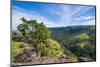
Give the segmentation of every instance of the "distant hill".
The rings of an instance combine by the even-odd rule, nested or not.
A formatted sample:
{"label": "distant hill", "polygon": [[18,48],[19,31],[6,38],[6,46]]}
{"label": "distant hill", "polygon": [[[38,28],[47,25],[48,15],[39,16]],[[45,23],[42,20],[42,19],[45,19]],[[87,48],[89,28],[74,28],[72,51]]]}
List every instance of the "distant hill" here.
{"label": "distant hill", "polygon": [[[78,26],[72,26],[62,27],[48,28],[52,35],[53,33],[53,36],[56,36],[63,34],[63,35],[70,34],[72,35],[73,34],[88,33],[96,34],[95,33],[95,25],[82,25]],[[55,35],[55,34],[56,34],[57,35]]]}

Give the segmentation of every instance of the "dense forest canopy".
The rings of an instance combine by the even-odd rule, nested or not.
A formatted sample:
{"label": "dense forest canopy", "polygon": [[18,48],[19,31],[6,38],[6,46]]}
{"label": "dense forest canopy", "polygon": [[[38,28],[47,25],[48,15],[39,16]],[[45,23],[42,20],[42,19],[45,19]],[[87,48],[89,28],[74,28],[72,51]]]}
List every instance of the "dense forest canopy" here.
{"label": "dense forest canopy", "polygon": [[63,27],[53,28],[49,28],[50,31],[53,38],[58,41],[60,42],[68,49],[73,53],[79,57],[82,58],[80,57],[85,57],[90,58],[95,60],[96,54],[95,55],[96,51],[96,30],[95,25],[82,25],[84,26],[80,25],[82,26],[75,26]]}

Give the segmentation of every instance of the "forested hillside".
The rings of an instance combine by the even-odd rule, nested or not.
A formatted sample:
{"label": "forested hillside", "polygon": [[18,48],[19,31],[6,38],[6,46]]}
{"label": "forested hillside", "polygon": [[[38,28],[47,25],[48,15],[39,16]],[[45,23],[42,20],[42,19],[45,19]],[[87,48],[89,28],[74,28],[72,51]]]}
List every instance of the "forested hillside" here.
{"label": "forested hillside", "polygon": [[96,51],[96,32],[95,25],[82,25],[84,26],[80,25],[82,26],[75,26],[61,27],[53,28],[49,28],[49,32],[50,31],[53,38],[54,39],[58,41],[63,44],[66,48],[79,57],[80,61],[88,61],[95,60],[96,54],[95,55]]}

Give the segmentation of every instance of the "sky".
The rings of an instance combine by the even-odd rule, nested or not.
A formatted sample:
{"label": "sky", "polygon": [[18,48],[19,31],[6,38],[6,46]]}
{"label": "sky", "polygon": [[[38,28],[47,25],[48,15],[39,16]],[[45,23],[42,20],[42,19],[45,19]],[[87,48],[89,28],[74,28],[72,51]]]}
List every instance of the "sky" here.
{"label": "sky", "polygon": [[23,17],[28,20],[33,19],[33,20],[35,19],[39,22],[37,23],[45,22],[43,23],[47,26],[45,27],[64,27],[68,26],[81,25],[95,25],[95,14],[96,10],[95,6],[77,5],[65,4],[61,4],[47,3],[31,2],[25,2],[13,1],[12,6],[12,28],[13,30],[17,30],[17,26],[22,23],[20,19],[22,17]]}

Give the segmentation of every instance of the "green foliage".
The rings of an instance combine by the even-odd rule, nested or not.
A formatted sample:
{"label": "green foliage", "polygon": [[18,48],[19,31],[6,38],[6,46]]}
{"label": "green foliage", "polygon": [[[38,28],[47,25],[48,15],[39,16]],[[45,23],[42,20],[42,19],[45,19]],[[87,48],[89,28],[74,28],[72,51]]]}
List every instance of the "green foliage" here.
{"label": "green foliage", "polygon": [[51,57],[58,57],[64,54],[64,50],[57,41],[51,39],[47,39],[47,41],[46,39],[44,43],[42,42],[37,44],[37,48],[41,50],[43,56],[44,55]]}
{"label": "green foliage", "polygon": [[25,24],[19,24],[21,25],[17,25],[19,26],[17,27],[20,32],[21,32],[23,36],[26,36],[26,31],[28,28],[29,27]]}
{"label": "green foliage", "polygon": [[66,55],[70,57],[71,60],[72,58],[73,62],[78,62],[79,60],[78,56],[72,53],[71,51],[67,50],[66,51]]}
{"label": "green foliage", "polygon": [[17,29],[21,32],[24,38],[31,39],[33,42],[35,46],[38,42],[41,42],[45,40],[50,38],[50,33],[49,33],[47,28],[46,27],[43,23],[44,22],[39,23],[38,24],[36,20],[28,20],[28,21],[24,18],[20,19],[22,20],[22,24],[18,25]]}
{"label": "green foliage", "polygon": [[22,42],[12,42],[12,57],[14,62],[15,62],[15,58],[22,52],[22,48],[19,48],[23,46],[24,46]]}
{"label": "green foliage", "polygon": [[83,39],[89,39],[90,37],[85,33],[83,33],[77,36],[76,37],[76,38]]}
{"label": "green foliage", "polygon": [[87,42],[80,42],[79,45],[82,49],[83,48],[88,45],[90,44]]}
{"label": "green foliage", "polygon": [[53,38],[63,44],[64,44],[65,48],[69,50],[70,52],[79,57],[85,57],[90,58],[95,60],[96,58],[95,59],[96,53],[96,39],[95,35],[96,35],[95,25],[87,25],[83,26],[73,26],[65,27],[53,28],[49,28],[49,29],[51,33]]}
{"label": "green foliage", "polygon": [[81,53],[82,51],[82,56],[87,57],[89,57],[95,60],[96,56],[96,46],[92,46],[92,45],[88,43],[88,44],[85,45],[83,49],[82,47]]}
{"label": "green foliage", "polygon": [[82,43],[80,43],[80,47],[82,48],[88,43],[84,42]]}
{"label": "green foliage", "polygon": [[[32,47],[31,44],[29,44],[22,42],[13,42],[12,40],[12,61],[15,62],[16,62],[16,58],[19,54],[23,53],[23,48],[27,46],[30,47]],[[27,44],[27,45],[26,46],[26,44]]]}
{"label": "green foliage", "polygon": [[50,38],[50,32],[49,34],[48,30],[43,23],[38,23],[40,24],[36,25],[35,29],[37,30],[37,35],[36,33],[37,38],[39,41],[40,42],[44,41],[45,40]]}

